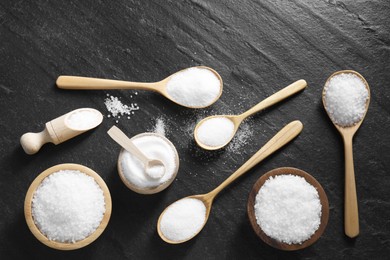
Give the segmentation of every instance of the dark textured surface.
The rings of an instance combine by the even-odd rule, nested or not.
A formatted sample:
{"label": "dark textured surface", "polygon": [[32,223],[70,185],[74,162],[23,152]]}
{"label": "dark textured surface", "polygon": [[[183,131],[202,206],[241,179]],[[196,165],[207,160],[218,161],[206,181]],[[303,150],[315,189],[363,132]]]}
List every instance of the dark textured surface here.
{"label": "dark textured surface", "polygon": [[[390,3],[384,0],[364,1],[221,1],[217,4],[210,1],[47,1],[8,0],[0,2],[0,175],[0,259],[158,259],[274,259],[278,258],[289,259],[386,259],[390,253],[390,202],[389,157],[390,141],[388,137],[390,97]],[[124,103],[136,102],[141,108],[130,120],[120,119],[118,126],[130,136],[151,130],[158,115],[167,122],[167,137],[177,146],[181,164],[177,180],[166,190],[157,195],[143,196],[128,190],[117,176],[116,163],[119,148],[105,133],[115,122],[107,117],[96,130],[57,146],[47,144],[37,155],[27,156],[19,145],[19,137],[27,131],[40,131],[46,122],[78,107],[93,107],[108,115],[103,102],[107,93],[120,97]],[[113,210],[110,223],[100,238],[88,247],[73,252],[62,252],[48,248],[35,239],[25,224],[23,212],[24,196],[31,182],[40,172],[53,165],[67,162],[79,163],[90,167],[102,175],[112,193]],[[256,180],[267,171],[282,166],[297,167],[309,172],[321,183],[328,195],[330,206],[330,220],[322,238],[312,246],[299,252],[281,252],[262,243],[251,229],[246,212],[246,204],[249,192]],[[366,119],[354,140],[354,150],[361,233],[356,240],[347,239],[343,231],[343,149],[340,137],[323,110],[320,96],[324,82],[331,73],[342,69],[353,69],[364,75],[371,87],[372,99]],[[290,144],[256,167],[217,197],[207,225],[197,238],[182,245],[169,245],[160,240],[156,232],[156,221],[161,211],[172,202],[184,196],[210,191],[243,163],[285,124],[297,118],[305,124],[302,134]],[[178,70],[195,65],[208,65],[220,73],[225,83],[222,98],[209,109],[199,110],[184,109],[153,93],[128,91],[66,91],[55,88],[55,79],[62,74],[90,76],[138,81],[157,81]],[[249,142],[238,150],[228,149],[218,152],[203,152],[193,144],[192,131],[195,122],[206,115],[242,112],[274,92],[300,78],[306,79],[309,86],[304,92],[253,117],[248,124],[252,130]]]}

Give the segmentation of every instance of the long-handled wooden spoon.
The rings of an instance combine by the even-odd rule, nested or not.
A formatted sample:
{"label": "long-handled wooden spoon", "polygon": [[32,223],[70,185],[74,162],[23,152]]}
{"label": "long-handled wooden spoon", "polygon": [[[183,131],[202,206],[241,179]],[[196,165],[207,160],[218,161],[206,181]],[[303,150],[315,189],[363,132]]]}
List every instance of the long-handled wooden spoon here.
{"label": "long-handled wooden spoon", "polygon": [[285,145],[293,139],[302,131],[303,127],[302,123],[298,120],[290,123],[283,128],[246,162],[228,178],[221,184],[213,190],[208,193],[200,195],[193,195],[182,199],[191,198],[198,199],[205,205],[206,209],[206,214],[205,221],[196,234],[184,240],[178,241],[174,241],[167,238],[164,234],[161,229],[161,220],[167,210],[169,206],[162,212],[158,220],[157,226],[157,230],[159,235],[165,242],[173,244],[177,244],[185,242],[191,239],[197,235],[202,229],[206,223],[208,218],[210,214],[212,204],[215,197],[226,187],[249,170],[257,164],[276,151]]}
{"label": "long-handled wooden spoon", "polygon": [[[345,183],[344,206],[344,225],[345,233],[347,236],[352,238],[358,236],[359,232],[359,224],[358,209],[356,189],[354,169],[353,154],[352,142],[354,135],[357,131],[361,125],[367,112],[370,100],[370,90],[369,86],[367,82],[362,75],[355,71],[351,70],[342,70],[344,71],[339,71],[331,75],[327,80],[324,87],[322,95],[322,99],[324,107],[332,121],[334,125],[341,135],[343,139],[344,144],[345,156]],[[368,97],[366,103],[366,108],[365,113],[359,122],[351,126],[341,126],[335,123],[329,113],[326,109],[326,100],[325,96],[327,87],[331,78],[342,73],[350,73],[355,75],[359,77],[363,82],[368,92]]]}
{"label": "long-handled wooden spoon", "polygon": [[[205,118],[198,123],[194,131],[194,137],[197,144],[204,149],[209,150],[216,150],[221,148],[227,145],[231,140],[234,136],[243,120],[252,115],[277,103],[302,90],[307,87],[307,82],[302,79],[293,83],[279,91],[275,93],[251,108],[245,112],[239,115],[218,115],[212,116]],[[229,120],[234,124],[234,128],[229,139],[225,143],[221,145],[215,146],[211,146],[203,143],[200,139],[198,133],[199,128],[208,120],[215,118],[225,118]]]}
{"label": "long-handled wooden spoon", "polygon": [[[175,75],[185,71],[192,68],[189,68],[179,71],[160,81],[147,83],[141,82],[132,82],[126,81],[114,80],[95,78],[72,76],[59,76],[56,82],[57,86],[62,89],[87,90],[99,90],[122,89],[128,89],[147,90],[157,92],[164,96],[170,100],[180,105],[191,108],[203,108],[211,105],[217,101],[222,94],[223,86],[223,82],[221,76],[214,69],[204,66],[198,66],[194,68],[202,69],[210,71],[217,77],[220,83],[219,93],[215,95],[213,99],[207,101],[207,104],[203,105],[191,105],[185,104],[174,98],[167,90],[167,84],[172,78]],[[199,95],[199,93],[186,93],[185,94],[195,95]]]}

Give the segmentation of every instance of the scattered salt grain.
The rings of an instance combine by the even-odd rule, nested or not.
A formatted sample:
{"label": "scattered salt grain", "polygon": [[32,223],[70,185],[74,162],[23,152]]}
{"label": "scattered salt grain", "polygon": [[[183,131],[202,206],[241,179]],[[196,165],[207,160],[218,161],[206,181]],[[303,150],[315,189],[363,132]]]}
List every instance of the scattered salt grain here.
{"label": "scattered salt grain", "polygon": [[197,199],[193,198],[184,198],[172,204],[167,208],[162,216],[160,223],[160,229],[163,235],[169,240],[177,242],[189,239],[198,233],[202,228],[205,222],[206,218],[206,208],[203,202]]}
{"label": "scattered salt grain", "polygon": [[223,117],[213,117],[203,122],[198,128],[196,132],[197,140],[201,143],[207,146],[213,147],[217,147],[225,145],[232,137],[234,133],[234,123],[230,119]]}
{"label": "scattered salt grain", "polygon": [[161,160],[165,167],[165,173],[160,179],[153,179],[149,177],[144,168],[144,164],[135,156],[125,150],[123,150],[122,158],[120,162],[123,174],[127,181],[140,188],[154,188],[170,180],[175,173],[177,168],[176,163],[176,159],[177,153],[173,146],[164,139],[155,135],[144,135],[132,139],[134,145],[150,159],[154,159]]}
{"label": "scattered salt grain", "polygon": [[325,94],[324,98],[325,102],[325,107],[329,115],[334,123],[344,127],[353,125],[361,121],[365,113],[369,93],[363,81],[356,75],[352,73],[344,73],[333,76],[325,87]]}
{"label": "scattered salt grain", "polygon": [[227,151],[234,153],[242,153],[243,150],[241,148],[249,143],[253,134],[252,125],[246,120],[241,124],[234,137],[227,147]]}
{"label": "scattered salt grain", "polygon": [[221,83],[218,77],[214,73],[207,69],[201,68],[189,68],[173,75],[167,84],[167,91],[169,95],[174,100],[178,103],[185,106],[198,107],[202,107],[207,106],[213,103],[220,93],[221,89]]}
{"label": "scattered salt grain", "polygon": [[97,126],[101,121],[101,115],[98,111],[90,109],[79,109],[69,115],[66,120],[66,124],[71,128],[77,130],[86,130],[91,129]]}
{"label": "scattered salt grain", "polygon": [[42,181],[33,195],[32,204],[32,215],[35,223],[41,232],[50,240],[64,243],[74,243],[87,237],[93,233],[99,226],[103,218],[105,211],[105,205],[103,191],[92,177],[79,171],[73,170],[62,170],[51,174]]}
{"label": "scattered salt grain", "polygon": [[166,126],[163,118],[160,117],[156,119],[156,123],[153,130],[154,133],[157,133],[164,136],[166,135]]}
{"label": "scattered salt grain", "polygon": [[255,200],[255,214],[257,223],[266,235],[280,242],[291,244],[300,244],[310,238],[319,227],[321,220],[321,213],[322,207],[317,190],[302,177],[294,175],[277,175],[274,177],[270,177],[259,190]]}
{"label": "scattered salt grain", "polygon": [[130,104],[130,106],[123,104],[117,97],[111,96],[106,98],[104,103],[107,109],[111,114],[111,116],[119,118],[124,115],[129,115],[134,114],[135,109],[136,110],[140,110],[137,104]]}

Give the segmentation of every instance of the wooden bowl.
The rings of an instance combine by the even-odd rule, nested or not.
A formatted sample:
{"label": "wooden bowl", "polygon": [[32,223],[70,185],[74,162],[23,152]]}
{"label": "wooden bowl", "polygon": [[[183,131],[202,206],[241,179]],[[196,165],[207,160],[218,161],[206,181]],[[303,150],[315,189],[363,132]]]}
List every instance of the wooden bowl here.
{"label": "wooden bowl", "polygon": [[[28,226],[30,230],[37,239],[44,244],[49,247],[60,250],[72,250],[81,248],[91,243],[99,237],[102,233],[106,227],[109,221],[111,214],[112,206],[110,193],[104,181],[96,172],[89,168],[82,165],[76,164],[59,164],[47,169],[37,176],[30,186],[27,192],[25,199],[24,208],[25,218]],[[105,212],[102,220],[100,224],[94,232],[83,240],[80,240],[74,243],[66,243],[50,240],[43,234],[41,232],[34,222],[32,214],[32,200],[35,192],[38,187],[43,180],[48,176],[53,173],[60,171],[61,170],[77,170],[90,176],[93,177],[96,182],[102,190],[104,195],[105,205]]]}
{"label": "wooden bowl", "polygon": [[126,150],[122,149],[119,155],[117,163],[118,173],[120,178],[125,185],[131,190],[140,194],[154,194],[159,192],[167,188],[173,181],[176,178],[179,167],[179,159],[177,151],[175,147],[165,136],[155,133],[143,133],[135,136],[129,140],[133,140],[140,137],[147,136],[156,136],[162,139],[172,148],[175,153],[175,163],[176,167],[174,171],[174,173],[170,179],[163,183],[155,187],[150,187],[146,188],[140,187],[130,182],[124,175],[121,163],[124,151]]}
{"label": "wooden bowl", "polygon": [[[322,187],[316,179],[306,172],[296,168],[287,167],[283,167],[272,170],[261,176],[258,180],[254,185],[250,193],[247,205],[247,210],[250,222],[253,229],[258,236],[267,244],[277,249],[288,251],[299,250],[307,247],[311,245],[316,242],[323,233],[326,227],[328,221],[329,215],[329,206],[327,197],[325,192]],[[290,245],[276,240],[266,235],[257,223],[254,208],[256,196],[262,186],[271,176],[282,175],[286,175],[288,174],[295,175],[303,177],[306,181],[317,189],[322,207],[321,222],[319,227],[312,236],[301,244],[292,244]]]}

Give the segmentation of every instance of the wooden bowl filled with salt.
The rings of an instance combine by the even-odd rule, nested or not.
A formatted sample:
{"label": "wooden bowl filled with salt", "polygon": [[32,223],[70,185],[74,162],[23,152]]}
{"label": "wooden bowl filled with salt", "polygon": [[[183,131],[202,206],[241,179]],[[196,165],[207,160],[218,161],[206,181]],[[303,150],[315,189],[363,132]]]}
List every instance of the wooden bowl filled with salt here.
{"label": "wooden bowl filled with salt", "polygon": [[87,167],[77,164],[61,164],[52,167],[42,172],[31,184],[26,195],[24,207],[25,219],[30,230],[37,239],[44,244],[52,248],[60,250],[72,250],[84,247],[96,240],[102,233],[106,227],[110,219],[112,206],[110,193],[103,179],[94,171]]}
{"label": "wooden bowl filled with salt", "polygon": [[256,234],[267,244],[277,249],[289,251],[297,250],[305,248],[316,242],[323,233],[326,227],[329,216],[329,206],[326,194],[322,187],[314,177],[307,173],[299,169],[287,167],[272,170],[260,177],[251,190],[248,201],[247,208],[249,219],[252,227]]}

